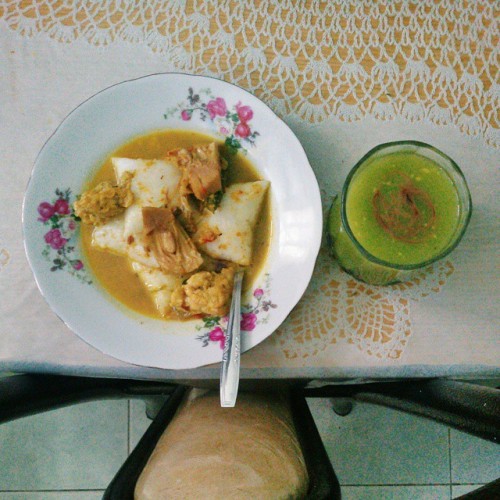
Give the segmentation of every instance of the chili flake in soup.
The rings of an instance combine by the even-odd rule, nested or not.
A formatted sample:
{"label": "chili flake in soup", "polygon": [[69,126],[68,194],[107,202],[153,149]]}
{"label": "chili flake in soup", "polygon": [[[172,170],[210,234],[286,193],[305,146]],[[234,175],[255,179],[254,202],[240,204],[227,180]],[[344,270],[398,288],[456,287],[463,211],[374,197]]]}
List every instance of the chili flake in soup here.
{"label": "chili flake in soup", "polygon": [[[192,189],[190,196],[182,201],[196,207],[195,227],[182,213],[176,213],[177,227],[182,239],[194,240],[197,248],[190,249],[200,255],[203,263],[197,270],[176,278],[178,283],[171,300],[181,307],[163,310],[158,306],[159,296],[151,293],[159,277],[159,270],[148,268],[145,261],[136,262],[127,255],[120,255],[113,251],[105,251],[95,245],[100,233],[112,234],[114,223],[122,223],[123,214],[115,215],[113,205],[109,224],[100,227],[82,223],[82,240],[85,256],[97,280],[108,293],[128,307],[142,314],[154,317],[170,319],[187,319],[204,315],[223,315],[228,306],[227,302],[214,307],[206,306],[197,312],[195,305],[187,315],[182,308],[186,300],[190,305],[189,286],[194,295],[211,288],[209,293],[217,294],[216,286],[232,287],[232,274],[237,266],[224,255],[231,256],[233,240],[230,231],[226,241],[221,233],[227,222],[223,217],[235,201],[254,197],[257,201],[249,203],[254,211],[254,226],[251,232],[251,258],[248,265],[244,265],[245,273],[244,290],[249,289],[262,268],[267,256],[271,235],[271,215],[267,185],[250,161],[240,153],[230,151],[221,143],[216,145],[222,166],[221,177],[226,190],[222,196],[220,190],[205,201],[195,200],[199,190]],[[141,208],[133,205],[133,199],[127,198],[127,189],[134,174],[121,174],[119,186],[110,187],[117,182],[117,172],[129,163],[141,159],[147,168],[150,160],[161,161],[169,159],[169,152],[188,151],[201,151],[202,157],[215,141],[212,137],[192,131],[178,130],[164,130],[137,137],[118,148],[109,155],[86,186],[87,192],[79,199],[84,201],[87,193],[97,190],[100,206],[104,196],[130,212]],[[167,208],[161,207],[147,215],[154,221]],[[159,233],[156,240],[167,240],[172,235]],[[159,175],[155,190],[164,177],[163,170],[158,170]],[[147,202],[143,202],[142,213],[144,217],[146,208]],[[132,243],[135,237],[128,235],[127,242]],[[183,165],[176,156],[174,164]],[[238,263],[248,263],[243,256]],[[195,254],[192,262],[200,263]],[[182,189],[182,178],[176,193]],[[107,194],[107,188],[116,190]],[[238,238],[245,237],[237,231]],[[218,208],[210,206],[213,201]],[[125,213],[125,228],[128,221]],[[156,241],[150,238],[151,246]],[[136,179],[136,190],[140,182]],[[198,212],[203,212],[201,219]]]}

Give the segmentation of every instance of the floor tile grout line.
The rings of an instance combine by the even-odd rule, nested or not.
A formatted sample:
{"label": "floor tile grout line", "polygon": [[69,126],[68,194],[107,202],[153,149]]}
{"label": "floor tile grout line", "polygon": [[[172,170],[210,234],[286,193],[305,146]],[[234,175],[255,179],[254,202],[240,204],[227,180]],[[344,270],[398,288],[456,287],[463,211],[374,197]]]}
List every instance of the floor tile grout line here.
{"label": "floor tile grout line", "polygon": [[486,484],[488,483],[480,482],[472,482],[467,483],[463,482],[462,483],[458,482],[456,483],[451,483],[453,487],[454,486],[482,486]]}

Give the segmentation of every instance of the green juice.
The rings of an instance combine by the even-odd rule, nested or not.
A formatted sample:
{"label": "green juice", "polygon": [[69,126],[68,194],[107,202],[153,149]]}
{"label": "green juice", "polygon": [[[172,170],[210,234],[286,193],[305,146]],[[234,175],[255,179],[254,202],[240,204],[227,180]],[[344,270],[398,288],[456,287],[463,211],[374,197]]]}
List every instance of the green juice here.
{"label": "green juice", "polygon": [[347,178],[341,197],[337,197],[331,208],[328,221],[328,231],[332,251],[342,267],[356,278],[371,284],[383,285],[405,280],[411,277],[412,272],[446,255],[460,240],[469,221],[471,208],[470,195],[463,175],[453,161],[430,146],[412,141],[405,141],[380,146],[369,153],[356,165]]}
{"label": "green juice", "polygon": [[443,251],[455,234],[458,224],[460,208],[458,194],[453,181],[440,166],[428,158],[411,153],[394,153],[384,157],[375,158],[352,178],[346,200],[346,211],[348,223],[355,238],[364,249],[378,259],[395,265],[416,265],[433,259]]}

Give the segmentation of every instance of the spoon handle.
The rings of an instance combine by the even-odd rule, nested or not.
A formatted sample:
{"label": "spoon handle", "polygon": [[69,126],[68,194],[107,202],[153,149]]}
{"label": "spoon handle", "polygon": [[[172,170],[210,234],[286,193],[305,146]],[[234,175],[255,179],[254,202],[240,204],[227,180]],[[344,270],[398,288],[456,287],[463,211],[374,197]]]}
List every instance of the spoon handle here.
{"label": "spoon handle", "polygon": [[240,366],[240,323],[241,295],[243,271],[238,271],[235,276],[234,281],[232,299],[225,341],[222,360],[220,379],[220,393],[221,407],[234,407],[235,405],[238,391]]}

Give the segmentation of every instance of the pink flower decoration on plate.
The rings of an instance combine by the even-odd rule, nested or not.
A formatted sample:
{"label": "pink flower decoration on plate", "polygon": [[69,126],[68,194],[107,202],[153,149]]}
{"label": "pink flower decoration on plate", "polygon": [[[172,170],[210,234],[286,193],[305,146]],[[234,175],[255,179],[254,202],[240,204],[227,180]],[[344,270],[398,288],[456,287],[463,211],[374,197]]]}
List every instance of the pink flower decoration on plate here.
{"label": "pink flower decoration on plate", "polygon": [[240,122],[237,126],[235,130],[235,135],[243,139],[249,136],[251,132],[250,128],[246,123]]}
{"label": "pink flower decoration on plate", "polygon": [[215,127],[216,126],[219,133],[226,136],[232,134],[233,127],[234,125],[229,119],[221,117],[216,117],[213,122],[214,122]]}
{"label": "pink flower decoration on plate", "polygon": [[66,215],[70,213],[70,209],[69,205],[67,201],[61,198],[58,198],[54,204],[54,208],[55,212],[62,215]]}
{"label": "pink flower decoration on plate", "polygon": [[50,245],[53,249],[57,250],[61,248],[66,244],[67,240],[63,238],[60,229],[52,229],[44,235],[45,242]]}
{"label": "pink flower decoration on plate", "polygon": [[256,288],[253,294],[255,298],[259,298],[263,296],[264,294],[264,292],[262,288]]}
{"label": "pink flower decoration on plate", "polygon": [[253,118],[253,112],[251,108],[249,106],[238,103],[236,106],[237,114],[241,122],[245,123],[249,121]]}
{"label": "pink flower decoration on plate", "polygon": [[247,331],[251,331],[255,328],[257,321],[257,317],[255,313],[244,313],[243,312],[241,321],[240,326],[241,329]]}
{"label": "pink flower decoration on plate", "polygon": [[209,339],[212,341],[219,341],[221,349],[225,348],[224,347],[225,340],[225,336],[224,332],[221,327],[215,327],[209,334]]}
{"label": "pink flower decoration on plate", "polygon": [[81,260],[76,260],[72,261],[72,266],[76,271],[81,270],[83,268],[83,264]]}
{"label": "pink flower decoration on plate", "polygon": [[41,203],[40,203],[37,209],[40,216],[39,220],[43,222],[47,221],[49,219],[54,215],[55,211],[55,210],[54,206],[47,202],[43,202]]}
{"label": "pink flower decoration on plate", "polygon": [[227,103],[223,97],[219,96],[215,97],[210,89],[202,89],[196,93],[191,86],[188,90],[187,99],[178,103],[178,105],[166,111],[163,116],[167,120],[171,115],[186,121],[191,120],[197,116],[203,121],[211,122],[219,134],[225,137],[225,145],[235,152],[239,150],[246,151],[245,146],[248,144],[254,146],[259,135],[259,132],[249,125],[254,116],[254,111],[250,106],[242,104],[241,100],[235,104]]}
{"label": "pink flower decoration on plate", "polygon": [[40,216],[38,220],[49,229],[43,236],[45,245],[41,253],[44,258],[51,263],[50,271],[53,272],[61,270],[65,270],[82,282],[90,285],[92,281],[87,275],[84,264],[77,256],[73,242],[73,238],[78,228],[77,221],[79,220],[73,212],[71,201],[71,188],[63,189],[57,188],[52,203],[45,201],[38,204],[37,211]]}
{"label": "pink flower decoration on plate", "polygon": [[220,97],[215,98],[217,99],[212,100],[207,103],[207,109],[212,120],[217,116],[226,116],[227,111],[227,107],[224,99]]}

